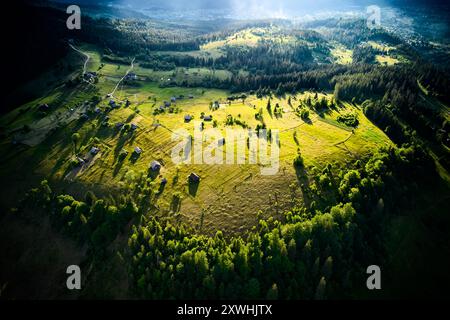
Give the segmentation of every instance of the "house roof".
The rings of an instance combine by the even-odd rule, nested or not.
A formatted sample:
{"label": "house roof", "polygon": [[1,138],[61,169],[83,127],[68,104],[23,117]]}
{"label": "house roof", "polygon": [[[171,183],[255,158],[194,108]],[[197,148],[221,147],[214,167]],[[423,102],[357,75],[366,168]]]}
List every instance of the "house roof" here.
{"label": "house roof", "polygon": [[158,161],[154,160],[152,161],[150,166],[152,170],[156,170],[161,168],[161,164]]}
{"label": "house roof", "polygon": [[200,176],[199,176],[195,173],[192,172],[189,176],[189,179],[192,180],[196,181],[200,180]]}

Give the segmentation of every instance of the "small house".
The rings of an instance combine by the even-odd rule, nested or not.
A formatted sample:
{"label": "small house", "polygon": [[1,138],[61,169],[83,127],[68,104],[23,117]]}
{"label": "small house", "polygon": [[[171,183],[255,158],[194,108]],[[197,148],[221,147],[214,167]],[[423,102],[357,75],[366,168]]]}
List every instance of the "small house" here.
{"label": "small house", "polygon": [[138,155],[140,155],[142,153],[142,149],[139,147],[135,147],[134,149],[134,153]]}
{"label": "small house", "polygon": [[137,125],[133,123],[132,123],[130,127],[132,130],[136,130],[138,127],[138,125]]}
{"label": "small house", "polygon": [[194,97],[191,93],[189,96],[189,99],[193,99]]}
{"label": "small house", "polygon": [[190,122],[192,120],[192,116],[190,115],[185,115],[184,118],[185,122]]}
{"label": "small house", "polygon": [[174,103],[176,102],[176,97],[171,97],[171,102]]}
{"label": "small house", "polygon": [[157,161],[155,160],[151,162],[150,169],[153,171],[159,171],[161,168],[161,164]]}
{"label": "small house", "polygon": [[98,152],[100,151],[100,149],[96,147],[92,147],[90,151],[91,155],[95,155],[99,153]]}
{"label": "small house", "polygon": [[38,107],[39,111],[48,111],[50,108],[48,104],[42,104]]}
{"label": "small house", "polygon": [[208,116],[204,116],[204,121],[212,121],[212,115],[206,115]]}
{"label": "small house", "polygon": [[191,173],[189,176],[189,182],[196,183],[198,183],[200,181],[200,177],[195,173]]}
{"label": "small house", "polygon": [[86,72],[84,75],[85,80],[88,80],[89,81],[96,78],[97,77],[97,73],[95,72]]}
{"label": "small house", "polygon": [[116,105],[115,101],[111,99],[109,102],[109,105],[113,108],[117,107],[116,106]]}
{"label": "small house", "polygon": [[167,179],[166,178],[162,178],[161,181],[161,185],[166,185],[167,183]]}
{"label": "small house", "polygon": [[135,73],[131,73],[131,72],[127,74],[125,78],[127,80],[137,80],[138,78],[136,74]]}
{"label": "small house", "polygon": [[170,107],[171,105],[171,103],[167,101],[164,101],[164,106],[166,107]]}
{"label": "small house", "polygon": [[121,122],[120,122],[115,125],[117,129],[119,129],[123,127],[125,125]]}

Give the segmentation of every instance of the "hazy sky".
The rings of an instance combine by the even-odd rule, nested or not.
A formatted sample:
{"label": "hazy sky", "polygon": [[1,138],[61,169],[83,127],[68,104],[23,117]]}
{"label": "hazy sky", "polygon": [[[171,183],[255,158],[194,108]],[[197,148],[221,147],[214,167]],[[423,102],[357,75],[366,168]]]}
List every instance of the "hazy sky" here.
{"label": "hazy sky", "polygon": [[56,1],[78,3],[111,3],[118,4],[135,8],[167,7],[180,8],[203,8],[207,9],[216,8],[227,9],[239,7],[250,7],[283,8],[288,9],[317,8],[321,8],[325,9],[329,7],[335,8],[341,6],[357,5],[366,6],[371,4],[386,5],[398,4],[407,5],[414,5],[417,3],[422,3],[426,4],[433,3],[446,3],[446,0],[53,0]]}
{"label": "hazy sky", "polygon": [[295,16],[303,16],[320,12],[361,10],[365,10],[365,7],[375,4],[382,7],[395,5],[410,6],[414,6],[418,3],[427,4],[434,2],[443,2],[440,0],[337,0],[95,0],[53,0],[68,2],[72,4],[92,3],[93,4],[110,4],[139,11],[145,11],[146,14],[150,14],[157,9],[163,9],[183,11],[203,9],[217,9],[226,10],[232,15],[241,16],[267,18],[289,18]]}

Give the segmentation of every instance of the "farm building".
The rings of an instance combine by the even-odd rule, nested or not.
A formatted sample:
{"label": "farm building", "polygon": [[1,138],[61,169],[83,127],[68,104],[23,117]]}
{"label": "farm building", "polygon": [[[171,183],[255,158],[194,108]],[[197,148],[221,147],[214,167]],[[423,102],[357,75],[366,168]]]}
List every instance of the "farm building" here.
{"label": "farm building", "polygon": [[39,111],[48,111],[50,108],[48,104],[42,104],[38,107]]}
{"label": "farm building", "polygon": [[101,150],[100,149],[96,147],[92,147],[90,151],[91,154],[94,155],[99,154],[97,153]]}
{"label": "farm building", "polygon": [[154,160],[154,162],[153,160],[150,166],[150,169],[153,171],[157,171],[161,169],[161,165],[158,161]]}
{"label": "farm building", "polygon": [[195,173],[191,173],[189,176],[189,182],[196,183],[198,183],[200,181],[200,177]]}
{"label": "farm building", "polygon": [[137,80],[138,78],[136,74],[135,73],[131,73],[131,72],[127,74],[125,78],[127,80]]}
{"label": "farm building", "polygon": [[87,72],[84,74],[84,78],[89,81],[96,78],[97,77],[97,73],[95,72]]}

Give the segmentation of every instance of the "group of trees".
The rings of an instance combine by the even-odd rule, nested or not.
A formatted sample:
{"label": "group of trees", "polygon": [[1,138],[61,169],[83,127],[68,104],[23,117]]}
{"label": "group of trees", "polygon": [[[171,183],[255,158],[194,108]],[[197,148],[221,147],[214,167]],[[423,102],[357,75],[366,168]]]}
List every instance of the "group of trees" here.
{"label": "group of trees", "polygon": [[[355,289],[365,285],[365,267],[375,261],[382,263],[384,258],[384,243],[381,231],[385,220],[412,202],[410,194],[418,194],[420,186],[432,185],[436,178],[432,160],[421,146],[411,144],[400,148],[392,147],[380,150],[367,159],[357,160],[347,168],[335,167],[329,164],[322,168],[304,168],[300,152],[294,165],[301,176],[306,169],[310,172],[301,178],[302,182],[300,188],[304,205],[287,211],[283,220],[260,219],[256,228],[243,235],[226,237],[219,231],[213,236],[198,234],[177,220],[167,219],[161,220],[149,215],[145,203],[151,203],[152,186],[145,177],[135,178],[127,197],[97,199],[90,191],[82,201],[66,194],[57,194],[51,190],[47,182],[43,181],[40,187],[29,191],[19,207],[19,212],[49,213],[54,226],[90,248],[89,252],[96,257],[104,257],[110,244],[120,233],[129,232],[127,259],[132,287],[136,295],[147,298],[242,298],[295,299],[299,298],[316,299],[351,296]],[[130,221],[134,222],[130,231],[128,227]]]}
{"label": "group of trees", "polygon": [[100,256],[104,254],[108,245],[121,233],[125,232],[125,227],[131,219],[137,216],[138,209],[133,201],[128,197],[124,197],[119,200],[117,204],[105,199],[97,199],[95,195],[91,192],[87,193],[84,201],[77,200],[72,196],[65,194],[57,195],[51,189],[47,181],[45,179],[38,188],[31,189],[26,195],[21,204],[21,210],[26,211],[36,207],[46,211],[50,215],[54,227],[77,240],[81,244],[88,243],[95,254]]}
{"label": "group of trees", "polygon": [[128,243],[132,256],[131,280],[135,283],[137,293],[147,298],[159,299],[164,298],[218,298],[239,299],[273,298],[288,299],[304,298],[317,299],[349,296],[356,288],[365,286],[365,267],[372,261],[383,261],[384,245],[381,239],[380,229],[383,222],[408,200],[408,192],[417,192],[417,186],[414,182],[434,179],[428,155],[418,145],[409,147],[384,149],[365,162],[356,162],[351,170],[326,167],[309,181],[310,185],[303,189],[311,203],[309,207],[295,208],[286,213],[284,222],[276,221],[271,218],[259,221],[257,229],[244,236],[233,236],[227,240],[220,231],[214,236],[196,235],[184,226],[178,226],[148,217],[142,225],[134,227]]}

